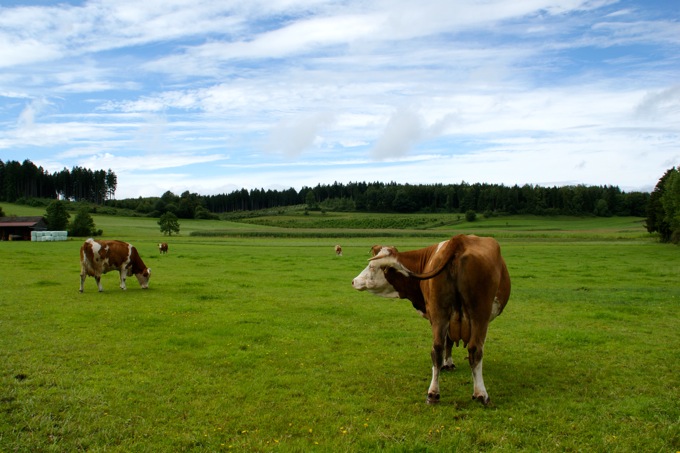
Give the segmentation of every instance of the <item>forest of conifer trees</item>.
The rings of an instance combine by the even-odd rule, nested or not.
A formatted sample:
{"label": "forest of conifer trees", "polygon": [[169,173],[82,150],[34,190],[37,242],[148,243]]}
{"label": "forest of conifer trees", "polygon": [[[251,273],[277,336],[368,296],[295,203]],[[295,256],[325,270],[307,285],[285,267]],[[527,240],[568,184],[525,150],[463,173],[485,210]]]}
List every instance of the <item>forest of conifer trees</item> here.
{"label": "forest of conifer trees", "polygon": [[85,201],[97,204],[101,204],[114,196],[117,186],[117,177],[112,170],[92,170],[76,166],[69,170],[65,168],[58,172],[51,173],[28,160],[21,163],[14,161],[4,162],[0,159],[0,201],[13,202],[22,199],[42,198],[49,199],[54,199],[58,198],[77,201]]}
{"label": "forest of conifer trees", "polygon": [[624,192],[615,186],[579,186],[545,187],[529,185],[519,186],[508,186],[492,184],[451,184],[415,185],[377,182],[371,183],[362,182],[343,184],[336,182],[330,185],[319,184],[314,187],[303,187],[299,192],[292,188],[282,191],[258,189],[249,190],[243,189],[226,194],[204,196],[186,191],[179,196],[167,191],[159,198],[144,198],[107,201],[106,205],[133,210],[143,214],[157,216],[168,210],[174,212],[179,218],[204,218],[207,212],[216,214],[269,209],[280,209],[287,206],[304,205],[307,209],[327,211],[392,212],[402,213],[429,212],[464,213],[468,211],[497,215],[524,214],[547,215],[645,216],[650,194],[645,192]]}

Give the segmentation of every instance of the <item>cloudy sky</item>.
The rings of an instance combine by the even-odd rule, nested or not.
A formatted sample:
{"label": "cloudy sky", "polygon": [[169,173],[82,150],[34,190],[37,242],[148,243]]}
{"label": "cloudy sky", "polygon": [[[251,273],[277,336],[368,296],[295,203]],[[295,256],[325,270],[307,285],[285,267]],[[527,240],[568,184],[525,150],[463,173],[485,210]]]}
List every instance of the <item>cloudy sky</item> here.
{"label": "cloudy sky", "polygon": [[160,195],[166,191],[211,194],[258,188],[284,189],[352,181],[413,183],[485,183],[553,185],[616,185],[625,190],[651,190],[667,169],[680,164],[680,8],[676,0],[238,0],[101,0],[25,1],[3,0],[0,9],[0,160],[30,160],[50,171],[77,166],[114,171],[118,176],[117,198]]}

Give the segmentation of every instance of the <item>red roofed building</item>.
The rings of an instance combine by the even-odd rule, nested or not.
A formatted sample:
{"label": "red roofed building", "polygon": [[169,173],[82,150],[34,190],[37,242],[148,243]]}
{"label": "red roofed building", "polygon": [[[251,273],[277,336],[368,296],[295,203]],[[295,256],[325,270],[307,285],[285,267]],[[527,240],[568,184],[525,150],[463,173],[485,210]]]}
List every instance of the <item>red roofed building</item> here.
{"label": "red roofed building", "polygon": [[13,216],[11,217],[0,217],[0,240],[31,240],[31,231],[43,231],[47,229],[47,225],[43,216],[23,217]]}

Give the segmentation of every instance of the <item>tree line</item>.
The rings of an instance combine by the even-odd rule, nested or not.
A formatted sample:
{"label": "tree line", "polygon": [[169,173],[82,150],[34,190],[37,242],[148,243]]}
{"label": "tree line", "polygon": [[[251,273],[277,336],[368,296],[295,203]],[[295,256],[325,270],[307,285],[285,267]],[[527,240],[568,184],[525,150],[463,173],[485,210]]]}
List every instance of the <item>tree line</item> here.
{"label": "tree line", "polygon": [[43,198],[52,199],[58,198],[76,201],[85,201],[97,204],[102,204],[107,200],[114,197],[117,186],[117,175],[111,170],[93,170],[76,166],[69,170],[65,168],[58,172],[51,173],[27,159],[22,163],[15,161],[0,162],[0,201],[13,202],[23,199]]}
{"label": "tree line", "polygon": [[531,214],[548,215],[645,216],[651,194],[644,192],[625,192],[614,186],[576,186],[546,187],[530,185],[514,186],[475,183],[416,185],[378,182],[370,183],[360,182],[344,184],[336,182],[330,185],[320,184],[314,187],[304,187],[299,191],[292,188],[283,191],[258,189],[249,190],[243,189],[226,194],[204,196],[186,191],[178,196],[169,191],[158,197],[119,200],[109,200],[105,205],[137,211],[141,214],[158,217],[165,212],[172,212],[180,218],[209,218],[217,214],[254,211],[266,209],[280,209],[288,206],[301,205],[310,210],[332,211],[387,212],[409,213],[422,212],[440,212],[463,213],[470,211],[491,215]]}
{"label": "tree line", "polygon": [[645,216],[650,194],[643,192],[624,192],[615,186],[576,186],[546,187],[530,185],[518,186],[474,183],[418,185],[376,182],[372,183],[359,182],[344,184],[336,182],[330,185],[319,184],[313,188],[304,187],[295,195],[294,188],[281,192],[260,190],[247,192],[243,190],[224,195],[206,196],[206,207],[213,212],[225,212],[243,210],[275,208],[292,204],[304,204],[310,209],[342,211],[387,212],[409,213],[422,212],[441,212],[464,213],[470,211],[494,215],[523,214],[550,215]]}

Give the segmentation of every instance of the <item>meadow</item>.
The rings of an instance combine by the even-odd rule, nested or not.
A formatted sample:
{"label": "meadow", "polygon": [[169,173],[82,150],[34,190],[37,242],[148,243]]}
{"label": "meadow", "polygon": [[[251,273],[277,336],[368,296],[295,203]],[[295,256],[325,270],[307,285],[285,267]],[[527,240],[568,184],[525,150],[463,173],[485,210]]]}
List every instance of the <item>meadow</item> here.
{"label": "meadow", "polygon": [[[219,221],[181,221],[180,236],[161,236],[155,219],[93,216],[107,238],[125,239],[135,244],[152,273],[149,290],[142,290],[133,278],[121,292],[116,272],[103,276],[104,293],[98,293],[91,277],[80,295],[78,253],[83,237],[54,243],[0,242],[0,451],[85,451],[108,452],[188,451],[537,451],[680,452],[680,284],[680,252],[676,246],[660,244],[645,233],[640,218],[582,219],[514,217],[483,219],[474,223],[447,222],[414,229],[331,228],[314,226],[314,216],[304,216],[298,228]],[[425,404],[430,375],[431,329],[406,300],[383,299],[351,289],[351,281],[365,266],[371,244],[394,244],[401,250],[419,248],[462,232],[498,237],[514,284],[507,309],[490,326],[485,350],[484,375],[491,402],[487,408],[471,400],[472,386],[464,348],[453,349],[457,370],[442,375],[442,401],[436,405]],[[20,215],[43,214],[23,207],[2,205],[5,212]],[[167,256],[157,253],[160,240],[171,244]],[[343,245],[344,257],[334,256],[333,244]]]}

